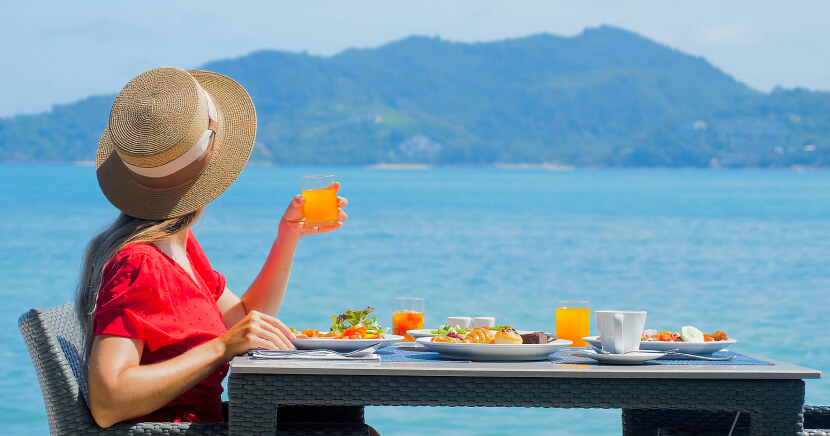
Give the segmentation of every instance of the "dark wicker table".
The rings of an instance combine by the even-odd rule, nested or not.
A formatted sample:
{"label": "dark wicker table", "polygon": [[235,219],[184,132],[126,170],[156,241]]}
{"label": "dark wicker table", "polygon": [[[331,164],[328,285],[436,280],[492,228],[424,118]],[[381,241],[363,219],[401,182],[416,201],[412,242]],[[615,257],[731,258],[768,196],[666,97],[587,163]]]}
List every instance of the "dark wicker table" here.
{"label": "dark wicker table", "polygon": [[278,408],[289,406],[321,406],[313,409],[324,411],[328,408],[353,411],[354,420],[362,423],[364,406],[439,406],[619,408],[623,410],[623,434],[628,435],[656,434],[660,417],[672,418],[687,412],[744,412],[749,415],[752,435],[798,435],[802,430],[802,411],[805,387],[803,379],[821,378],[818,371],[761,357],[753,356],[774,365],[651,365],[621,366],[586,364],[559,364],[551,361],[529,362],[344,362],[322,361],[267,361],[238,357],[233,360],[229,381],[230,417],[229,435],[274,434],[278,421]]}

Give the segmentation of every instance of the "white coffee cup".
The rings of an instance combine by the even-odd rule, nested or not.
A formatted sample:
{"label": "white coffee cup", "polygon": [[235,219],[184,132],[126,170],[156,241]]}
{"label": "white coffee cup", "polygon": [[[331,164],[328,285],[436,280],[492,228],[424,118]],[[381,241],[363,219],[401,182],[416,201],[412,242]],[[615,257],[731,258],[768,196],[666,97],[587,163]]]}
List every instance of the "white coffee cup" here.
{"label": "white coffee cup", "polygon": [[457,328],[461,329],[465,329],[470,327],[472,319],[471,317],[447,317],[447,325]]}
{"label": "white coffee cup", "polygon": [[487,327],[491,327],[495,326],[495,317],[474,317],[472,319],[471,326],[474,328]]}
{"label": "white coffee cup", "polygon": [[647,313],[646,311],[595,311],[595,316],[603,350],[611,353],[622,354],[627,352],[639,350],[639,347]]}

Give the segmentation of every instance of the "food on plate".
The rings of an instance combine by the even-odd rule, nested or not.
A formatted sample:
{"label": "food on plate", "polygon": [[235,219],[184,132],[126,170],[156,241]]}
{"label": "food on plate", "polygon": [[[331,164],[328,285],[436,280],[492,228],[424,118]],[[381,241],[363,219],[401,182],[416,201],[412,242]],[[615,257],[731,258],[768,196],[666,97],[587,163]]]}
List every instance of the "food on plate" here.
{"label": "food on plate", "polygon": [[724,341],[729,339],[725,333],[725,332],[718,330],[715,333],[711,334],[704,334],[704,340],[705,342],[716,341]]}
{"label": "food on plate", "polygon": [[691,326],[682,326],[680,334],[681,340],[685,342],[704,342],[704,338],[703,334],[700,330],[695,327]]}
{"label": "food on plate", "polygon": [[651,329],[645,330],[642,335],[641,341],[685,342],[700,342],[723,341],[730,339],[723,331],[718,330],[714,333],[710,334],[704,334],[698,329],[692,326],[683,326],[680,333],[667,331],[658,331]]}
{"label": "food on plate", "polygon": [[519,344],[523,343],[522,336],[517,333],[513,328],[508,327],[500,330],[494,334],[494,343],[499,344]]}
{"label": "food on plate", "polygon": [[460,343],[464,341],[458,336],[456,334],[455,336],[443,335],[437,335],[432,338],[433,343],[434,342],[441,342],[456,343]]}
{"label": "food on plate", "polygon": [[[440,328],[428,330],[431,334],[440,335],[446,335],[453,332],[461,336],[468,334],[473,328],[461,328],[444,324],[438,327]],[[512,328],[512,325],[499,325],[501,326],[488,327],[486,328],[492,331],[497,331],[502,330],[505,328]]]}
{"label": "food on plate", "polygon": [[494,335],[489,329],[481,327],[483,328],[473,328],[468,334],[464,336],[463,341],[466,343],[494,343]]}
{"label": "food on plate", "polygon": [[442,325],[438,327],[440,328],[430,330],[430,334],[442,335],[446,335],[452,332],[460,335],[464,335],[470,332],[471,328],[460,328],[451,326],[447,324]]}
{"label": "food on plate", "polygon": [[[527,344],[540,344],[549,342],[551,340],[545,332],[535,332],[531,333],[523,334],[520,335],[522,339],[522,343]],[[557,338],[553,338],[554,341]]]}
{"label": "food on plate", "polygon": [[436,335],[431,338],[431,342],[453,342],[476,343],[495,343],[495,337],[493,333],[486,328],[473,328],[466,334],[460,335],[455,332],[451,332],[446,335]]}
{"label": "food on plate", "polygon": [[432,342],[476,343],[495,344],[546,344],[557,339],[556,337],[550,336],[543,332],[536,332],[520,334],[510,326],[506,326],[497,332],[494,332],[487,328],[472,328],[468,334],[459,334],[454,331],[450,331],[447,335],[436,335],[431,338]]}
{"label": "food on plate", "polygon": [[303,330],[299,333],[293,328],[290,330],[299,337],[314,338],[339,339],[381,339],[385,338],[386,328],[382,328],[377,321],[375,316],[369,317],[369,314],[375,309],[367,306],[365,310],[359,311],[348,310],[340,315],[332,316],[332,325],[329,332],[322,332],[312,329]]}
{"label": "food on plate", "polygon": [[643,331],[641,339],[643,341],[662,341],[666,342],[675,341],[680,341],[680,334],[676,332],[672,332],[664,330],[659,332],[653,329],[647,329]]}

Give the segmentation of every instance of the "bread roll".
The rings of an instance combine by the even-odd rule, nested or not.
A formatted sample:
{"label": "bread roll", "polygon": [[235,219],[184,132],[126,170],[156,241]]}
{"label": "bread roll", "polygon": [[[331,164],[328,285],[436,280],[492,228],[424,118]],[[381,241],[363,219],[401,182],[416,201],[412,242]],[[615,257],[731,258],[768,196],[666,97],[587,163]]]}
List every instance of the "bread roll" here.
{"label": "bread roll", "polygon": [[495,333],[495,344],[519,344],[523,343],[523,339],[513,328],[507,327]]}

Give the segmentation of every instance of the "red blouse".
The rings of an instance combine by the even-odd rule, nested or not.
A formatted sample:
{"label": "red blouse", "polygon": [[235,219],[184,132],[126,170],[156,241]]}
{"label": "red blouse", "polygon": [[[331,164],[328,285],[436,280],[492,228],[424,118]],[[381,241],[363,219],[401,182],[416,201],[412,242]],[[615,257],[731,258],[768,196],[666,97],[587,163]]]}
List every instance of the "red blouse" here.
{"label": "red blouse", "polygon": [[[144,345],[140,364],[150,364],[170,359],[183,353],[191,348],[218,337],[226,331],[217,302],[225,288],[225,277],[212,269],[205,254],[190,231],[185,248],[197,281],[171,258],[151,243],[133,243],[121,250],[105,267],[102,287],[99,293],[93,326],[95,335],[113,335],[141,340]],[[157,421],[168,422],[222,422],[221,383],[228,370],[227,362],[192,388],[157,411],[136,419],[135,422]]]}

